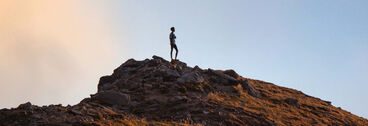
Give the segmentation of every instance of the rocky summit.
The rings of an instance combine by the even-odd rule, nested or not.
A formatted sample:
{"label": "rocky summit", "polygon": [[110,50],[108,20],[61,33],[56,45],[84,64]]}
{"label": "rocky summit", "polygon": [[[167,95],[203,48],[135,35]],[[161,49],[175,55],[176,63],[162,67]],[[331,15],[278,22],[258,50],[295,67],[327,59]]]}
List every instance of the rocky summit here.
{"label": "rocky summit", "polygon": [[237,126],[235,125],[266,126],[303,125],[307,126],[312,125],[321,126],[325,125],[340,126],[368,126],[368,120],[350,113],[338,107],[334,107],[331,102],[322,100],[305,94],[299,91],[292,89],[278,86],[274,84],[258,80],[250,79],[239,75],[233,70],[224,70],[202,69],[198,66],[192,67],[187,66],[185,62],[177,61],[169,62],[158,56],[153,56],[153,59],[146,59],[142,61],[138,61],[130,59],[114,70],[113,74],[101,77],[97,87],[99,91],[77,104],[72,106],[52,105],[38,107],[28,102],[20,105],[16,108],[0,110],[0,126],[27,125],[33,126],[44,125],[94,125],[98,126],[109,125],[210,125],[222,125]]}

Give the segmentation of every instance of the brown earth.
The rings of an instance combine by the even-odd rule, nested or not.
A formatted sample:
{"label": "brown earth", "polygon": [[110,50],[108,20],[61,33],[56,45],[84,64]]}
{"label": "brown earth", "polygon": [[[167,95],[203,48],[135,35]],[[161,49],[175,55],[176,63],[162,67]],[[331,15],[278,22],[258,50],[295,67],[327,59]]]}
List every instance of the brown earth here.
{"label": "brown earth", "polygon": [[180,61],[169,62],[157,56],[153,56],[153,59],[148,59],[141,61],[137,61],[133,59],[128,60],[115,70],[112,75],[101,77],[98,86],[98,92],[83,100],[79,104],[72,106],[51,105],[39,107],[29,103],[21,104],[16,108],[0,110],[0,125],[92,125],[181,125],[267,125],[271,126],[286,125],[303,125],[307,126],[311,125],[322,126],[326,125],[363,126],[368,126],[368,120],[336,107],[332,106],[331,102],[322,100],[305,94],[299,91],[292,89],[278,86],[274,84],[262,81],[242,77],[232,70],[224,70],[226,71],[207,69],[202,69],[197,66],[193,68]]}

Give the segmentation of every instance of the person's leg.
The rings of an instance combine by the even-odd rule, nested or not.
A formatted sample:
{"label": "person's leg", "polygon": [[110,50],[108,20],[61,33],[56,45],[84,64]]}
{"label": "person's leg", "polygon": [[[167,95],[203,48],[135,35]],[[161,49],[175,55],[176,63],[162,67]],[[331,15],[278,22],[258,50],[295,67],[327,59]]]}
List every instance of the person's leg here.
{"label": "person's leg", "polygon": [[177,60],[178,50],[176,45],[175,44],[174,48],[176,51],[175,60]]}
{"label": "person's leg", "polygon": [[171,61],[173,58],[172,57],[173,47],[171,44],[171,49],[170,53]]}

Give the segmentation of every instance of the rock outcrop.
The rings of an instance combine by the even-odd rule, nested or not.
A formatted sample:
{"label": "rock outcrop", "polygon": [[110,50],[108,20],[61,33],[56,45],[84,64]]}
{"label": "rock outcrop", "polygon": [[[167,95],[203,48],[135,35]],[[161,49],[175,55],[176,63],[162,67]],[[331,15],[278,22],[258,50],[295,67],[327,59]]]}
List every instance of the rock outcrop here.
{"label": "rock outcrop", "polygon": [[16,108],[0,110],[0,125],[189,125],[267,125],[271,126],[282,125],[368,125],[368,120],[357,116],[339,108],[332,106],[330,102],[326,101],[306,95],[299,91],[274,85],[270,83],[242,77],[233,70],[224,70],[202,69],[197,66],[193,67],[187,66],[184,62],[178,61],[169,62],[158,56],[153,56],[153,59],[146,59],[142,61],[138,61],[130,59],[114,70],[113,74],[101,77],[98,86],[98,92],[83,100],[79,104],[72,106],[51,105],[39,107],[29,103],[21,104]]}

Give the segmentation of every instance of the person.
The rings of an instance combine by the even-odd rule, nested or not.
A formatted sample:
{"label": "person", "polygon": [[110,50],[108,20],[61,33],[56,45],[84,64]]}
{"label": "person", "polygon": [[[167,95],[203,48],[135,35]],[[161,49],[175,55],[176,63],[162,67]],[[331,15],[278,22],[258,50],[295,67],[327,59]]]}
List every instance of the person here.
{"label": "person", "polygon": [[171,49],[170,56],[172,61],[173,60],[172,56],[173,48],[176,50],[175,59],[176,61],[177,59],[178,51],[175,41],[176,37],[174,33],[175,32],[175,28],[173,27],[170,28],[171,32],[169,36]]}

